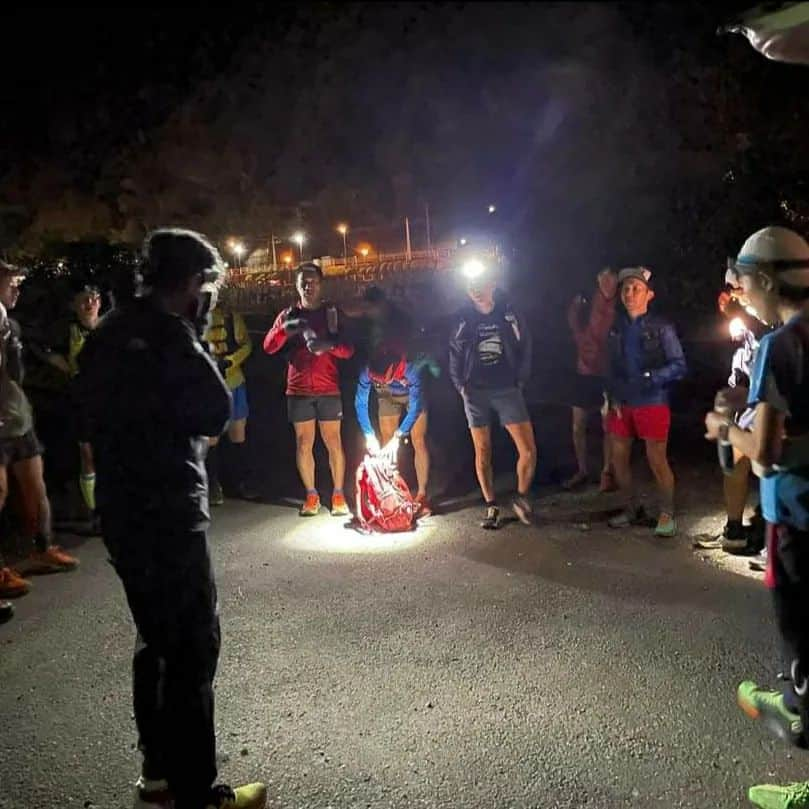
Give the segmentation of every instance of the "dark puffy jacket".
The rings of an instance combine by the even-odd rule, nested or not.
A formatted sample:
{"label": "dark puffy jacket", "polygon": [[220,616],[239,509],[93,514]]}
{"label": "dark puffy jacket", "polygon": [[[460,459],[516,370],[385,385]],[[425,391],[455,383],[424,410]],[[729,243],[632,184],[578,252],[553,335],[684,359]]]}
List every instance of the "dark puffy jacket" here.
{"label": "dark puffy jacket", "polygon": [[[207,436],[219,436],[230,417],[231,395],[214,362],[206,353],[190,321],[159,310],[146,299],[109,313],[89,337],[79,357],[77,393],[92,443],[97,470],[97,502],[105,527],[105,535],[126,536],[136,526],[158,525],[172,531],[197,531],[206,529],[210,520],[204,459],[207,451]],[[142,535],[132,543],[147,546],[151,537]],[[137,547],[119,549],[122,554],[137,553]]]}
{"label": "dark puffy jacket", "polygon": [[[668,390],[673,383],[686,375],[687,367],[683,351],[674,326],[664,318],[649,314],[642,316],[632,323],[624,311],[617,319],[608,337],[610,364],[608,379],[608,393],[614,402],[634,406],[654,404],[668,403]],[[640,356],[636,358],[640,374],[634,375],[629,372],[630,363],[625,353],[626,333],[629,328],[640,328]]]}
{"label": "dark puffy jacket", "polygon": [[[450,340],[449,353],[449,374],[454,385],[459,392],[466,386],[472,373],[475,357],[477,327],[479,322],[484,316],[473,305],[469,304],[462,308],[456,317]],[[501,334],[505,359],[514,372],[515,383],[522,385],[530,379],[532,341],[525,319],[519,315],[507,301],[497,300],[494,311],[501,319]]]}

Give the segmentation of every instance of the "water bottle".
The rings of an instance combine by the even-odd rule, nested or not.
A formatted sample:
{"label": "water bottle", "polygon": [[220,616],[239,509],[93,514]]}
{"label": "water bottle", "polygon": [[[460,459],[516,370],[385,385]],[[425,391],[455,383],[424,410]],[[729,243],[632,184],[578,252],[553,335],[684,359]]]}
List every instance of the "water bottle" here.
{"label": "water bottle", "polygon": [[[724,474],[728,476],[732,474],[735,466],[733,448],[732,444],[726,440],[719,439],[717,442],[717,450],[719,463]],[[733,415],[732,409],[728,407],[716,407],[716,411],[726,418],[730,421]]]}

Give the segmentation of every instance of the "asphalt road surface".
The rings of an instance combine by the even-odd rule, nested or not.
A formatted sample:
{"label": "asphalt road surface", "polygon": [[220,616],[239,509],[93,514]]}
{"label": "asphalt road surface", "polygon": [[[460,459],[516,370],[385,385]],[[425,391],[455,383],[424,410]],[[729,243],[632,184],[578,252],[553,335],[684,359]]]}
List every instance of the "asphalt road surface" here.
{"label": "asphalt road surface", "polygon": [[[716,568],[693,555],[687,537],[656,541],[645,528],[613,533],[598,522],[599,498],[547,495],[540,499],[540,524],[528,528],[512,522],[496,533],[478,529],[479,508],[455,504],[452,513],[430,519],[414,534],[366,539],[327,515],[302,521],[290,507],[230,502],[216,512],[211,541],[220,591],[224,643],[216,689],[222,779],[235,782],[259,778],[268,781],[272,807],[463,807],[489,809],[504,807],[733,807],[746,805],[746,786],[766,780],[794,780],[809,776],[809,755],[783,748],[735,707],[735,685],[746,676],[773,680],[776,645],[768,596],[760,582]],[[0,807],[6,809],[73,807],[130,807],[139,764],[130,704],[130,658],[134,637],[121,589],[98,539],[77,546],[83,564],[78,572],[36,580],[34,592],[17,603],[17,617],[0,629]],[[709,512],[685,503],[684,529],[711,518]],[[704,473],[717,496],[719,484],[712,469]]]}

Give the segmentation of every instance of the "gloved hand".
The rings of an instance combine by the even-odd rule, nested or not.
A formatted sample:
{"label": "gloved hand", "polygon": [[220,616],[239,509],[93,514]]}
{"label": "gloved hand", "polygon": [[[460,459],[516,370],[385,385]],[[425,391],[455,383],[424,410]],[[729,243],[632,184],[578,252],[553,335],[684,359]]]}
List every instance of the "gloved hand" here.
{"label": "gloved hand", "polygon": [[233,363],[231,359],[227,357],[219,357],[217,360],[217,365],[219,370],[222,375],[225,375],[228,370],[232,367]]}
{"label": "gloved hand", "polygon": [[365,436],[366,448],[367,453],[373,456],[379,454],[381,448],[378,440],[374,434],[368,434]]}
{"label": "gloved hand", "polygon": [[315,338],[306,341],[307,350],[316,355],[320,355],[325,353],[332,349],[334,345],[333,341],[325,339]]}
{"label": "gloved hand", "polygon": [[290,314],[282,323],[282,326],[288,337],[298,333],[306,324],[305,319]]}

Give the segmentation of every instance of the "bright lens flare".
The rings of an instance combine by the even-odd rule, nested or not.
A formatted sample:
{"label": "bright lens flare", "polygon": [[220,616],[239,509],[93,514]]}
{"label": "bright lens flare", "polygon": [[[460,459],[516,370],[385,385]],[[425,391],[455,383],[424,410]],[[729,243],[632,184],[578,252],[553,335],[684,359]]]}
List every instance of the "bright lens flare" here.
{"label": "bright lens flare", "polygon": [[484,264],[479,259],[471,259],[464,263],[462,268],[462,272],[466,278],[471,280],[480,277],[485,272],[486,268]]}
{"label": "bright lens flare", "polygon": [[743,320],[738,317],[734,317],[729,324],[729,330],[731,338],[735,340],[738,340],[742,338],[746,332],[746,327]]}

